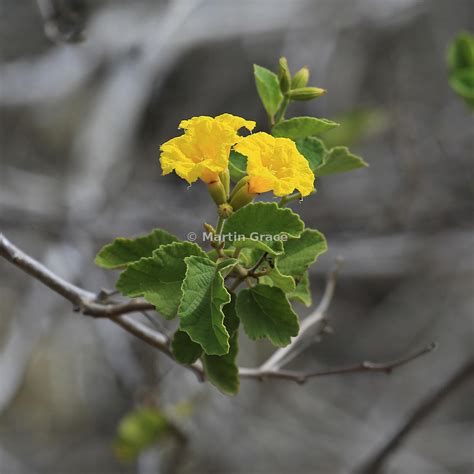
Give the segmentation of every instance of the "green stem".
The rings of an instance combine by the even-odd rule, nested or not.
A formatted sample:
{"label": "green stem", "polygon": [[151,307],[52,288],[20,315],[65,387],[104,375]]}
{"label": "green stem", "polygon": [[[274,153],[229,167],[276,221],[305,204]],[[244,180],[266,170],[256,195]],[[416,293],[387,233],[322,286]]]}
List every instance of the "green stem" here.
{"label": "green stem", "polygon": [[216,233],[219,237],[220,236],[222,231],[225,220],[225,218],[221,216],[219,216],[216,227]]}
{"label": "green stem", "polygon": [[284,207],[289,203],[298,200],[302,199],[302,196],[300,192],[297,192],[290,195],[284,196],[281,199],[278,205],[280,206],[278,207]]}
{"label": "green stem", "polygon": [[285,114],[290,101],[288,97],[285,96],[275,116],[274,125],[278,124],[280,121],[284,120]]}

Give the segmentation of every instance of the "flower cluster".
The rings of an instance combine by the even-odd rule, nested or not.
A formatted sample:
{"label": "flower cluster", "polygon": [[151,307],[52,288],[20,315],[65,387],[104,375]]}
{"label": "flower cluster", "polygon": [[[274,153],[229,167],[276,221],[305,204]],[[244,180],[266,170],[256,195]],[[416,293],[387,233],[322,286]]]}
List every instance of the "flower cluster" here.
{"label": "flower cluster", "polygon": [[195,117],[181,122],[179,127],[186,131],[183,135],[173,138],[162,145],[160,160],[164,175],[174,172],[190,184],[200,179],[209,185],[218,181],[222,173],[227,173],[230,153],[232,149],[247,157],[247,174],[245,192],[250,196],[271,191],[277,196],[285,196],[297,189],[303,197],[309,195],[314,189],[314,175],[303,155],[299,153],[294,142],[287,138],[276,138],[264,132],[260,132],[243,137],[237,132],[244,127],[250,132],[254,129],[256,123],[230,114],[224,114],[214,118],[206,116]]}

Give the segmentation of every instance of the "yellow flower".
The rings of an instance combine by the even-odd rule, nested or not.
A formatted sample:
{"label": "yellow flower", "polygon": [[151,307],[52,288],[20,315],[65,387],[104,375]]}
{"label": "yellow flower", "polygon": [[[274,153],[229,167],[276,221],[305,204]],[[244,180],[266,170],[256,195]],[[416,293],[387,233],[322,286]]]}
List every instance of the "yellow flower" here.
{"label": "yellow flower", "polygon": [[237,133],[240,128],[245,127],[250,131],[255,127],[255,123],[230,114],[224,114],[214,118],[206,116],[194,117],[188,120],[184,120],[180,123],[179,127],[185,130],[184,134],[168,141],[161,146],[160,161],[164,176],[174,171],[182,178],[191,184],[200,178],[207,183],[211,183],[217,180],[219,174],[228,168],[229,153],[232,146],[242,139]]}
{"label": "yellow flower", "polygon": [[309,195],[314,189],[314,176],[306,159],[299,153],[294,142],[287,138],[276,138],[264,132],[260,132],[243,138],[233,149],[247,157],[247,172],[249,179],[248,192],[256,194],[271,191],[277,196],[284,196],[290,194],[296,189],[304,196]]}

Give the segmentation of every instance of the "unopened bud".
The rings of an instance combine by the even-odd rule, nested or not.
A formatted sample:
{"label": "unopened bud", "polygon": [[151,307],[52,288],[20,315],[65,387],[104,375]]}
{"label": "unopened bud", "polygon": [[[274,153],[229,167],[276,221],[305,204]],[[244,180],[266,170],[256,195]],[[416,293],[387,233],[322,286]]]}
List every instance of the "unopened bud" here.
{"label": "unopened bud", "polygon": [[229,195],[230,187],[230,174],[228,169],[227,169],[219,174],[219,178],[223,185],[227,197]]}
{"label": "unopened bud", "polygon": [[310,73],[308,67],[304,67],[295,73],[295,74],[291,82],[291,87],[292,89],[296,89],[304,87],[308,84]]}
{"label": "unopened bud", "polygon": [[239,180],[235,185],[230,196],[229,202],[231,200],[234,195],[238,192],[240,188],[248,183],[249,179],[249,177],[247,176],[245,176]]}
{"label": "unopened bud", "polygon": [[238,189],[233,192],[230,200],[230,204],[235,211],[246,205],[253,201],[257,194],[249,192],[249,184],[247,179]]}
{"label": "unopened bud", "polygon": [[216,232],[215,228],[211,225],[207,223],[204,223],[203,226],[205,231],[212,234],[215,234]]}
{"label": "unopened bud", "polygon": [[289,69],[287,60],[285,57],[281,57],[279,61],[279,73],[278,75],[280,87],[281,90],[284,94],[288,92],[290,88],[291,78],[290,70]]}
{"label": "unopened bud", "polygon": [[294,89],[289,92],[288,97],[292,100],[302,101],[314,99],[323,95],[326,93],[326,90],[324,89],[313,87],[301,87],[303,88]]}
{"label": "unopened bud", "polygon": [[221,181],[217,180],[210,183],[208,183],[208,189],[211,196],[215,203],[218,205],[225,203],[227,200],[227,193],[226,195],[225,189]]}
{"label": "unopened bud", "polygon": [[218,206],[218,214],[220,217],[227,218],[233,213],[233,208],[229,203],[225,203]]}

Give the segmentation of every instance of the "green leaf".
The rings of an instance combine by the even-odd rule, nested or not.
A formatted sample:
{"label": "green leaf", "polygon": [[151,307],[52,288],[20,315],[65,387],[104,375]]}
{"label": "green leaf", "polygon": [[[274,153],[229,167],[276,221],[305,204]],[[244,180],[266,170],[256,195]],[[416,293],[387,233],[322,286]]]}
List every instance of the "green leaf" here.
{"label": "green leaf", "polygon": [[351,153],[347,147],[334,147],[329,152],[324,163],[316,168],[314,172],[317,177],[322,176],[350,171],[352,170],[369,166],[362,158]]}
{"label": "green leaf", "polygon": [[318,256],[327,251],[327,243],[323,234],[316,230],[306,228],[299,238],[295,239],[289,239],[284,245],[284,254],[276,258],[275,266],[279,269],[282,274],[297,277],[301,277],[311,264],[315,262]]}
{"label": "green leaf", "polygon": [[465,100],[467,104],[474,108],[474,68],[469,69],[461,70],[454,73],[451,77],[449,81],[451,88],[460,96]]}
{"label": "green leaf", "polygon": [[220,271],[225,268],[206,258],[192,256],[185,259],[187,268],[186,275],[182,285],[182,299],[179,307],[178,314],[181,320],[180,329],[186,332],[194,342],[200,344],[205,352],[212,355],[223,355],[229,353],[229,334],[224,325],[224,314],[221,308],[232,300],[224,285],[224,281]]}
{"label": "green leaf", "polygon": [[208,258],[205,252],[197,244],[186,242],[176,242],[162,246],[152,253],[152,257],[144,258],[129,265],[121,274],[116,284],[117,289],[126,296],[133,297],[142,296],[156,307],[159,312],[167,319],[172,319],[176,315],[181,298],[181,288],[186,272],[185,256],[198,256]]}
{"label": "green leaf", "polygon": [[236,313],[236,298],[235,294],[231,294],[231,301],[223,307],[223,311],[225,316],[224,320],[224,324],[230,336],[231,336],[237,331],[239,327],[240,321]]}
{"label": "green leaf", "polygon": [[229,170],[231,178],[234,182],[237,182],[246,175],[247,163],[247,158],[243,155],[239,153],[234,150],[231,150],[229,158]]}
{"label": "green leaf", "polygon": [[308,272],[304,272],[303,277],[298,281],[295,290],[287,294],[287,296],[290,301],[297,301],[303,304],[307,307],[310,307],[312,303],[312,297],[310,289],[310,283],[309,279]]}
{"label": "green leaf", "polygon": [[293,337],[298,334],[299,326],[298,318],[281,289],[261,284],[259,284],[249,289],[244,289],[238,294],[236,308],[237,314],[243,325],[246,333],[250,339],[255,340],[263,338],[268,338],[274,345],[282,347],[288,345]]}
{"label": "green leaf", "polygon": [[201,356],[202,352],[202,347],[198,344],[192,341],[187,333],[181,330],[177,330],[174,335],[171,345],[171,350],[175,359],[182,364],[188,365],[192,364]]}
{"label": "green leaf", "polygon": [[311,117],[295,117],[284,121],[283,121],[274,126],[271,133],[276,137],[286,137],[294,140],[304,138],[321,134],[338,126],[338,124],[329,120]]}
{"label": "green leaf", "polygon": [[277,111],[282,100],[283,96],[280,90],[279,81],[277,75],[271,71],[263,67],[254,64],[254,73],[257,90],[263,105],[269,116],[274,116]]}
{"label": "green leaf", "polygon": [[[229,235],[230,236],[226,241],[237,248],[247,247],[260,249],[271,254],[280,254],[283,250],[282,236],[298,237],[304,229],[304,224],[300,217],[288,208],[279,208],[276,203],[270,203],[259,202],[248,204],[231,215],[226,221],[223,228],[223,236]],[[235,235],[237,239],[231,239]]]}
{"label": "green leaf", "polygon": [[448,51],[448,63],[450,70],[458,70],[466,68],[474,68],[474,36],[473,36],[466,32],[461,32],[452,42]]}
{"label": "green leaf", "polygon": [[275,286],[281,289],[286,293],[294,291],[296,286],[294,278],[292,276],[284,275],[281,273],[277,267],[273,267],[268,274],[260,278],[260,282],[265,284],[269,284],[271,286]]}
{"label": "green leaf", "polygon": [[125,416],[120,422],[116,439],[114,443],[115,452],[118,458],[124,461],[130,461],[135,459],[144,450],[160,441],[168,432],[169,423],[164,415],[158,410],[151,408],[139,408]]}
{"label": "green leaf", "polygon": [[296,145],[299,152],[306,158],[309,163],[310,169],[314,172],[317,167],[323,164],[327,151],[324,144],[320,139],[313,137],[309,137],[305,138],[296,140]]}
{"label": "green leaf", "polygon": [[143,257],[151,257],[152,253],[162,245],[169,244],[180,239],[162,229],[155,229],[148,234],[131,239],[120,237],[114,239],[112,243],[105,245],[96,256],[95,263],[99,266],[110,269],[125,266],[131,263],[139,260]]}
{"label": "green leaf", "polygon": [[230,395],[234,395],[238,393],[240,384],[239,377],[238,368],[236,364],[236,359],[238,351],[238,332],[235,332],[231,337],[229,341],[229,352],[223,356],[209,355],[204,354],[202,360],[205,373],[209,381],[225,394]]}

